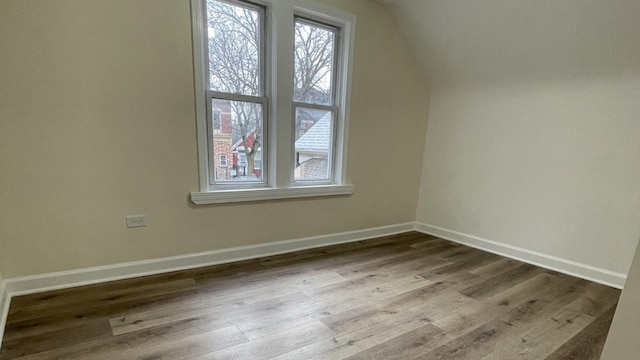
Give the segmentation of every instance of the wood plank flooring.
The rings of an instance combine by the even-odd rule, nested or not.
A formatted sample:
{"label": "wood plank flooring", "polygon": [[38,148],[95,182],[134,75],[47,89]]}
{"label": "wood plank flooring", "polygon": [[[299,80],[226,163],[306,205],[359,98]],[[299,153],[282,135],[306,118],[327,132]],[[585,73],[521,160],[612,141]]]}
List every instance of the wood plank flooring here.
{"label": "wood plank flooring", "polygon": [[12,300],[0,359],[319,359],[466,359],[481,360],[548,359],[599,359],[621,291],[411,231],[393,236],[217,266],[18,297]]}

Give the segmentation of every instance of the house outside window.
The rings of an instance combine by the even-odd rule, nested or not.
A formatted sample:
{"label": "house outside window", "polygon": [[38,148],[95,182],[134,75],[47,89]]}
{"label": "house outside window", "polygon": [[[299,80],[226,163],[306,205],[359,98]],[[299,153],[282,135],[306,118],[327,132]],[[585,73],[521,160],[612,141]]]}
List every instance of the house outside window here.
{"label": "house outside window", "polygon": [[[294,169],[294,181],[325,180],[332,179],[334,124],[334,113],[338,110],[335,99],[335,70],[337,66],[337,57],[339,33],[339,28],[301,17],[296,17],[294,28],[294,106],[296,129],[296,139],[294,147],[296,162]],[[317,59],[310,67],[308,58]]]}
{"label": "house outside window", "polygon": [[[216,203],[217,193],[228,191],[272,190],[275,198],[284,198],[279,194],[291,194],[315,196],[352,193],[354,186],[346,184],[346,134],[348,119],[350,72],[355,26],[355,16],[332,8],[296,0],[286,1],[192,0],[199,160],[200,164],[200,192],[191,194],[195,203]],[[217,171],[211,159],[223,159],[233,159],[230,172]]]}
{"label": "house outside window", "polygon": [[221,130],[221,112],[216,110],[214,110],[213,115],[213,129],[219,131]]}

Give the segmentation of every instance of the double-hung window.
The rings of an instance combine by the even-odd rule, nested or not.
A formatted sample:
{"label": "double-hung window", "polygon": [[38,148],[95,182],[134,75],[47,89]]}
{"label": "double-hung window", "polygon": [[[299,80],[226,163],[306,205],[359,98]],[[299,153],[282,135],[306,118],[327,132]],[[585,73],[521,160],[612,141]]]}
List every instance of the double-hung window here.
{"label": "double-hung window", "polygon": [[216,156],[225,156],[229,158],[244,159],[244,162],[237,161],[233,164],[236,170],[234,174],[216,169],[215,164],[208,163],[210,185],[254,183],[264,183],[263,173],[255,171],[255,163],[257,156],[266,145],[264,136],[266,120],[268,116],[268,100],[265,90],[265,8],[258,5],[211,0],[206,2],[206,20],[205,24],[207,69],[205,86],[207,113],[213,115],[212,122],[207,121],[208,152],[213,160]]}
{"label": "double-hung window", "polygon": [[335,123],[334,117],[337,111],[334,88],[335,84],[334,79],[338,49],[337,42],[339,35],[339,29],[334,27],[296,16],[294,28],[294,100],[293,105],[295,117],[295,162],[294,181],[316,181],[329,180],[333,178],[333,163]]}
{"label": "double-hung window", "polygon": [[192,0],[196,104],[200,176],[200,191],[191,193],[193,202],[200,204],[331,195],[352,194],[354,187],[346,183],[346,148],[351,63],[356,17],[341,11],[301,0]]}

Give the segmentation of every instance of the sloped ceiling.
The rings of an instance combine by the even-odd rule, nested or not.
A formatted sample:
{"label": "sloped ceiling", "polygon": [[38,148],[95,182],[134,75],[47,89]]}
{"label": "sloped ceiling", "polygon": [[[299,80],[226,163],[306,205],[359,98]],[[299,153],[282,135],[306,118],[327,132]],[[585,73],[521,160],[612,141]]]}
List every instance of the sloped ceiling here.
{"label": "sloped ceiling", "polygon": [[493,82],[536,81],[555,81],[585,76],[589,77],[640,70],[640,0],[630,0],[376,0],[392,10],[413,52],[425,66],[432,87]]}

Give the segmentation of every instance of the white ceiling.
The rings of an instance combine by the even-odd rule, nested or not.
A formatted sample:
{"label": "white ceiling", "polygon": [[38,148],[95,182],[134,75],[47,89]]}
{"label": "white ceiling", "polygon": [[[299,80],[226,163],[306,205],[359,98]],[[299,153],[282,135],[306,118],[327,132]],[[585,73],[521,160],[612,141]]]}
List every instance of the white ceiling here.
{"label": "white ceiling", "polygon": [[392,10],[414,53],[425,66],[432,86],[503,81],[540,81],[604,75],[629,71],[640,71],[640,0],[374,0],[387,6]]}

